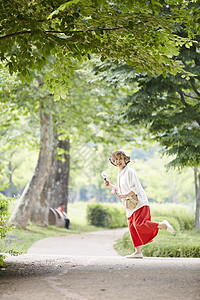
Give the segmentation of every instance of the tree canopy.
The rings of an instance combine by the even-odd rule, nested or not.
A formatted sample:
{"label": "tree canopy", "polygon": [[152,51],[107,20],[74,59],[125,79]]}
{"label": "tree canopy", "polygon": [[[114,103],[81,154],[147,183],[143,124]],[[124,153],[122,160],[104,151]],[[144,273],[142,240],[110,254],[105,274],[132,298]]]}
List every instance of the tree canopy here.
{"label": "tree canopy", "polygon": [[175,157],[169,165],[181,167],[188,166],[194,167],[200,165],[200,94],[199,90],[200,86],[200,54],[198,49],[194,45],[189,49],[183,46],[178,57],[184,64],[186,68],[191,71],[197,76],[187,78],[179,72],[175,77],[168,73],[166,79],[159,75],[155,76],[151,75],[147,76],[143,74],[138,75],[137,80],[139,84],[139,90],[126,98],[127,109],[126,116],[130,119],[133,124],[140,124],[148,129],[154,139],[164,146],[166,153]]}
{"label": "tree canopy", "polygon": [[[124,61],[135,66],[139,70],[160,74],[168,72],[175,74],[180,70],[180,62],[172,59],[172,55],[177,55],[180,46],[184,44],[189,47],[194,36],[193,31],[199,31],[199,17],[197,13],[199,6],[199,1],[171,0],[145,1],[121,0],[113,2],[102,0],[74,0],[65,2],[60,0],[50,1],[42,1],[34,0],[30,1],[20,0],[9,1],[3,0],[0,3],[1,16],[0,27],[0,57],[2,62],[8,65],[10,72],[20,72],[21,76],[26,79],[31,76],[31,69],[41,70],[50,59],[50,55],[54,55],[55,63],[44,79],[51,91],[59,90],[57,98],[61,97],[63,86],[70,85],[71,73],[73,69],[71,58],[81,59],[86,55],[89,59],[91,53],[95,53],[103,59],[110,58],[116,61]],[[173,31],[173,24],[184,22],[189,34],[187,38],[178,36]]]}
{"label": "tree canopy", "polygon": [[[126,111],[123,116],[127,118],[134,126],[139,125],[147,131],[150,135],[144,134],[144,136],[158,142],[163,146],[167,154],[175,157],[169,165],[182,167],[186,166],[190,166],[194,167],[200,165],[200,70],[200,54],[199,49],[196,43],[192,43],[191,47],[182,46],[176,59],[182,62],[188,72],[196,76],[187,76],[182,72],[178,72],[175,76],[169,73],[164,77],[161,75],[149,75],[145,72],[137,72],[134,67],[122,63],[117,66],[110,61],[102,62],[98,62],[94,68],[94,73],[99,75],[97,77],[107,82],[107,84],[117,86],[127,91],[127,96],[120,102],[126,107]],[[184,29],[184,26],[176,26],[174,29],[178,35],[183,36],[187,34]],[[200,37],[196,34],[195,39],[199,44]]]}

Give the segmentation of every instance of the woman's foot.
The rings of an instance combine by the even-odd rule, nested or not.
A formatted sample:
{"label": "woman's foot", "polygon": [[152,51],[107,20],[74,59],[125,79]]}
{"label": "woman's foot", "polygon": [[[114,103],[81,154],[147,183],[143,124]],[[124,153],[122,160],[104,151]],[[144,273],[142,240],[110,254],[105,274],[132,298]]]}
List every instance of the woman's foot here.
{"label": "woman's foot", "polygon": [[167,220],[163,220],[165,221],[160,222],[158,226],[160,228],[167,230],[169,232],[174,235],[175,234],[175,230],[174,229],[169,223]]}
{"label": "woman's foot", "polygon": [[142,252],[138,253],[139,252],[135,252],[130,255],[127,255],[126,258],[138,258],[142,259],[143,257],[143,256]]}

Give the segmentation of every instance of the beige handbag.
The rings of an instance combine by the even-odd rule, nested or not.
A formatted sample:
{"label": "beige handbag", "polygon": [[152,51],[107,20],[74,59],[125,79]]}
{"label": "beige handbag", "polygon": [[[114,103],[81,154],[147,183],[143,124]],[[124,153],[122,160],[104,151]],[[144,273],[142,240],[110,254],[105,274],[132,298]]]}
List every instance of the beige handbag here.
{"label": "beige handbag", "polygon": [[137,195],[134,195],[130,196],[126,198],[123,199],[123,204],[125,205],[126,209],[130,209],[130,210],[134,209],[137,205],[138,203],[138,199]]}

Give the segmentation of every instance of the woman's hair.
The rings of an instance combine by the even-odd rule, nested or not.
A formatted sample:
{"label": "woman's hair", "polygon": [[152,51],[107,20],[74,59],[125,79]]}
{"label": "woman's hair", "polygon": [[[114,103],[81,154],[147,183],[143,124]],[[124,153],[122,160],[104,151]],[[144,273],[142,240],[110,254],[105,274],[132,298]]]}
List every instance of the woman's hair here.
{"label": "woman's hair", "polygon": [[109,159],[111,163],[115,166],[116,166],[115,161],[116,157],[118,154],[124,157],[125,164],[127,165],[130,161],[130,156],[126,155],[124,151],[120,150],[118,150],[116,151],[110,155]]}

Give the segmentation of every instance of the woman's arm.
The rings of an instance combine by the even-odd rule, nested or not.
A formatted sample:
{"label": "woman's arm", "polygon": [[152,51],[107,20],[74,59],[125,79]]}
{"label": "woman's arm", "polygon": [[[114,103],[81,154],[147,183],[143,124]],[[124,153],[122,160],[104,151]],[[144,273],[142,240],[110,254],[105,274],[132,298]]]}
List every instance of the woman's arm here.
{"label": "woman's arm", "polygon": [[114,185],[109,182],[111,181],[105,180],[105,185],[112,190],[112,193],[117,195],[118,197],[118,192],[117,194],[118,190],[117,186]]}
{"label": "woman's arm", "polygon": [[105,180],[105,183],[106,187],[110,188],[110,189],[114,188],[114,185],[110,183],[110,181],[109,180]]}
{"label": "woman's arm", "polygon": [[132,196],[136,196],[136,194],[132,191],[129,192],[129,193],[121,195],[118,195],[118,198],[122,199],[125,198]]}

